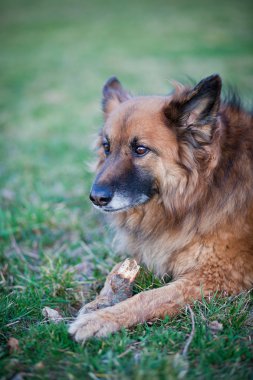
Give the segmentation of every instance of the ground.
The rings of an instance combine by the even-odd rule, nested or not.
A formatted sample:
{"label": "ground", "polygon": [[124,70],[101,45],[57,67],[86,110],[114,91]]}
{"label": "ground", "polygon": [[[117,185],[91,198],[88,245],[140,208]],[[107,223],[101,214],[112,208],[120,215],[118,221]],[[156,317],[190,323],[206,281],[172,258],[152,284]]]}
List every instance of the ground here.
{"label": "ground", "polygon": [[[249,293],[233,298],[214,297],[209,304],[205,301],[196,303],[192,309],[195,327],[189,310],[183,310],[179,316],[122,331],[104,340],[91,340],[83,346],[72,341],[65,326],[85,299],[91,299],[101,287],[107,273],[117,260],[112,241],[112,234],[102,218],[91,207],[88,196],[93,174],[95,136],[102,123],[100,103],[102,85],[109,76],[117,75],[132,92],[139,94],[166,93],[171,90],[171,79],[189,81],[188,77],[198,80],[215,72],[220,73],[225,83],[238,87],[247,106],[252,92],[253,79],[252,38],[252,2],[184,0],[133,1],[123,2],[112,0],[103,1],[5,0],[0,3],[0,72],[0,134],[0,378],[5,379],[144,379],[249,379],[252,374],[252,308]],[[143,269],[135,287],[135,292],[154,286],[161,286],[162,282]],[[58,324],[48,323],[41,312],[45,305],[58,310],[64,317],[64,321]],[[182,354],[192,331],[193,337],[187,352]],[[72,270],[82,263],[80,272]]]}

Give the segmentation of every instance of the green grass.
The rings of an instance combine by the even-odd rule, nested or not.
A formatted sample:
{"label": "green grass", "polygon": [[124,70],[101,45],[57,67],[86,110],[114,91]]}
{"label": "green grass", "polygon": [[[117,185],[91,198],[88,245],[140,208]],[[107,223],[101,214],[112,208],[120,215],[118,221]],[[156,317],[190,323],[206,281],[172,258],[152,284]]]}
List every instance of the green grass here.
{"label": "green grass", "polygon": [[[187,379],[249,379],[252,374],[252,315],[250,323],[249,313],[252,307],[249,294],[227,299],[214,297],[209,304],[203,301],[195,304],[193,308],[196,325],[194,337],[185,360],[176,354],[181,354],[192,328],[190,315],[184,309],[178,317],[122,331],[104,340],[91,340],[82,347],[71,340],[67,333],[66,323],[85,299],[91,299],[101,286],[106,274],[117,260],[112,244],[112,235],[100,215],[94,213],[87,198],[93,175],[88,164],[94,160],[93,147],[96,133],[102,124],[100,108],[101,87],[108,77],[115,74],[135,93],[166,93],[171,89],[170,79],[185,80],[189,76],[197,80],[218,71],[226,82],[238,87],[245,102],[250,98],[253,83],[252,34],[252,1],[159,0],[122,2],[114,0],[102,1],[55,0],[31,1],[6,0],[0,2],[0,108],[0,345],[0,377],[7,380],[20,373],[24,379],[176,379],[185,377],[184,368],[188,366]],[[56,325],[47,323],[41,312],[44,306],[58,308],[66,321]],[[135,292],[163,284],[151,274],[143,273],[135,287]],[[85,260],[90,264],[86,275],[73,273],[70,269]],[[209,323],[216,320],[223,324],[223,329],[214,335],[209,328]],[[19,340],[19,350],[11,352],[7,344],[10,336]]]}

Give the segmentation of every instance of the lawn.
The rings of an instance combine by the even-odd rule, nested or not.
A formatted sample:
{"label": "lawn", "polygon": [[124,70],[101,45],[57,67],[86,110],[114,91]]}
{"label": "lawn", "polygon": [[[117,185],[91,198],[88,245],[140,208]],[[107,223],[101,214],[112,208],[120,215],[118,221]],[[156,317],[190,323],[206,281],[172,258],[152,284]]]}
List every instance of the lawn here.
{"label": "lawn", "polygon": [[[98,131],[102,123],[100,103],[102,85],[109,76],[116,74],[131,91],[138,94],[165,93],[171,90],[171,80],[188,81],[189,77],[198,80],[215,72],[220,73],[225,83],[238,87],[245,103],[249,104],[253,83],[252,1],[196,0],[121,1],[53,0],[0,0],[0,108],[0,379],[3,379],[154,379],[250,379],[253,373],[252,326],[252,304],[249,293],[225,300],[217,296],[209,302],[197,302],[192,309],[193,318],[188,310],[183,310],[179,316],[121,331],[105,340],[90,340],[83,346],[72,341],[67,332],[66,325],[83,301],[91,299],[101,287],[107,273],[118,260],[112,242],[113,235],[100,215],[93,211],[88,198],[93,175],[91,168],[95,158],[93,149]],[[154,286],[161,286],[162,282],[143,269],[135,287],[135,292]],[[48,323],[41,312],[45,306],[59,310],[65,321],[58,324]],[[186,355],[181,355],[192,331],[194,335]],[[17,339],[18,346],[10,346],[10,338]]]}

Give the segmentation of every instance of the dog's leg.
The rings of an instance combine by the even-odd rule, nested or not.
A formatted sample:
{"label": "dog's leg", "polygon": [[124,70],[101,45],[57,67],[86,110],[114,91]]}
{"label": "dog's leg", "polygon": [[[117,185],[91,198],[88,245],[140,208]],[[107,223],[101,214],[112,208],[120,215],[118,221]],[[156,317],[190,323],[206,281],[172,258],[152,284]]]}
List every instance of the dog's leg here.
{"label": "dog's leg", "polygon": [[103,288],[100,293],[95,300],[83,306],[80,310],[78,314],[86,314],[96,310],[105,308],[116,304],[132,296],[132,291],[133,283],[139,270],[139,267],[134,259],[127,259],[120,263],[116,264],[112,270],[107,277]]}
{"label": "dog's leg", "polygon": [[200,288],[197,274],[189,278],[181,278],[166,286],[140,293],[113,306],[102,310],[98,310],[89,314],[79,315],[75,321],[70,326],[69,331],[73,336],[76,341],[84,341],[93,336],[99,337],[103,337],[124,327],[129,327],[141,323],[159,318],[163,318],[167,315],[175,315],[183,305],[195,299],[200,299],[202,295]]}

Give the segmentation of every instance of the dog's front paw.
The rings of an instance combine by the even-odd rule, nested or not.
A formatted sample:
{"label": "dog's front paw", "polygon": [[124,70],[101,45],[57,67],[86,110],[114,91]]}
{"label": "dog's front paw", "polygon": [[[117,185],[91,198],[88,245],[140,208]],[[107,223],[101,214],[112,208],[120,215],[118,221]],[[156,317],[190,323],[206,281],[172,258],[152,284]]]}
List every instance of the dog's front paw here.
{"label": "dog's front paw", "polygon": [[98,311],[92,312],[88,314],[80,314],[70,326],[68,331],[73,337],[76,341],[81,342],[85,342],[88,338],[95,337],[104,337],[111,333],[116,331],[120,329],[121,327],[117,321],[113,318],[113,314],[109,314],[104,312],[104,310],[100,310]]}

